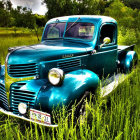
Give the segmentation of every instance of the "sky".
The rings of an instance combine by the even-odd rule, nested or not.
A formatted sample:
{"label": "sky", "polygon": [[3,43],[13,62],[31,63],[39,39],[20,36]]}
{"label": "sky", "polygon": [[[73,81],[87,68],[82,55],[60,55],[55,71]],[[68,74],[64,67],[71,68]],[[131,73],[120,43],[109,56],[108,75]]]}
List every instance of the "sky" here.
{"label": "sky", "polygon": [[47,11],[46,5],[44,3],[42,6],[41,2],[42,4],[42,0],[11,0],[12,4],[13,4],[13,8],[17,8],[15,7],[20,6],[27,7],[33,10],[31,11],[35,14],[36,13],[42,15],[44,15]]}

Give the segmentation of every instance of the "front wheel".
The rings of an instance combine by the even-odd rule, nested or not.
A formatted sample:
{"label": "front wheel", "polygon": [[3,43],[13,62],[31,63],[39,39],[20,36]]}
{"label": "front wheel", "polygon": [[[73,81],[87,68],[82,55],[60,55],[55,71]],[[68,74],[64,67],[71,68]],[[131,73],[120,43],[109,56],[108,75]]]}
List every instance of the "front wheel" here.
{"label": "front wheel", "polygon": [[93,99],[94,91],[91,91],[89,90],[84,92],[83,96],[80,101],[76,106],[75,117],[76,115],[76,123],[78,121],[79,124],[82,120],[82,123],[86,117],[86,112],[87,114],[86,109],[86,104],[89,100],[90,102],[90,98]]}

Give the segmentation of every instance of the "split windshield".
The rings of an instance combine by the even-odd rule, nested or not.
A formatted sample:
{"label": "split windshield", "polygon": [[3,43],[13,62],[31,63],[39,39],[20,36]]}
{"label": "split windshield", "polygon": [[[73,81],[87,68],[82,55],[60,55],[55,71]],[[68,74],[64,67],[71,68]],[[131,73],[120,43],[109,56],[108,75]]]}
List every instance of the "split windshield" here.
{"label": "split windshield", "polygon": [[64,37],[69,38],[75,38],[84,39],[91,40],[93,37],[94,29],[94,25],[91,23],[75,22],[77,23],[71,22],[70,22],[67,24],[66,31],[65,30],[66,23],[56,23],[48,24],[45,30],[44,34],[43,39],[56,39],[63,38],[63,37],[64,33],[65,35]]}

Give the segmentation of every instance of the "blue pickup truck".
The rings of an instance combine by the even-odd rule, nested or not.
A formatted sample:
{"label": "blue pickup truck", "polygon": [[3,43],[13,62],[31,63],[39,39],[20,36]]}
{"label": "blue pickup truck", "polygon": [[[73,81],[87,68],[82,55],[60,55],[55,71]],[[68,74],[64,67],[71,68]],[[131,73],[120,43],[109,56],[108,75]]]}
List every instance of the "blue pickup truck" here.
{"label": "blue pickup truck", "polygon": [[[117,46],[117,22],[113,18],[102,16],[77,16],[70,16],[54,18],[48,21],[43,32],[41,43],[35,45],[9,48],[9,52],[6,59],[5,66],[0,66],[0,111],[6,114],[20,118],[29,121],[51,127],[55,127],[58,125],[51,122],[51,115],[52,109],[62,104],[67,105],[76,101],[80,101],[84,94],[88,91],[94,91],[99,85],[102,78],[109,77],[115,74],[119,71],[120,72],[128,73],[137,62],[138,57],[134,49],[134,45],[130,46]],[[5,76],[6,72],[12,78],[18,79],[18,81],[11,84],[9,91],[9,98],[7,98],[5,87]],[[30,79],[23,79],[30,77]],[[20,81],[19,78],[23,78]]]}

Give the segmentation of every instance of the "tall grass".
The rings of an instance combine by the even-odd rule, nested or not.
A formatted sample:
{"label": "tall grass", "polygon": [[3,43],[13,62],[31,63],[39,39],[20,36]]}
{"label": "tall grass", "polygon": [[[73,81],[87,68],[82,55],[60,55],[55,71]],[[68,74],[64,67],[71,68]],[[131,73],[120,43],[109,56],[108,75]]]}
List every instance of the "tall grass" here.
{"label": "tall grass", "polygon": [[[66,107],[61,108],[54,117],[56,117],[58,122],[59,127],[55,128],[45,128],[45,127],[23,121],[12,117],[8,117],[1,114],[0,123],[1,123],[0,128],[0,138],[7,139],[32,139],[30,140],[37,139],[85,139],[85,140],[89,139],[114,140],[130,140],[128,139],[137,140],[140,138],[140,99],[139,89],[140,83],[140,75],[138,74],[140,71],[139,69],[136,69],[125,82],[117,87],[110,96],[102,99],[90,96],[91,98],[95,98],[94,101],[92,100],[86,101],[86,116],[82,119],[75,119],[75,107],[74,105],[71,112],[67,112]],[[99,94],[98,92],[95,94]]]}
{"label": "tall grass", "polygon": [[[40,140],[51,139],[63,139],[70,140],[77,139],[77,140],[81,139],[85,140],[90,139],[94,140],[98,139],[103,140],[138,140],[140,137],[140,83],[140,73],[139,75],[140,70],[139,65],[129,76],[129,78],[127,79],[120,85],[108,96],[104,98],[99,98],[100,91],[96,91],[96,96],[91,96],[90,99],[85,101],[86,105],[86,113],[84,117],[82,115],[79,119],[75,119],[76,110],[74,104],[71,111],[69,113],[66,109],[66,107],[62,107],[62,108],[55,111],[52,116],[57,123],[59,127],[55,128],[48,128],[35,124],[31,123],[15,118],[9,116],[9,117],[1,113],[0,118],[0,139],[22,139],[22,140],[26,139],[31,140],[36,139]],[[11,37],[3,39],[0,38],[1,41],[3,41],[2,46],[0,43],[0,53],[2,50],[2,57],[5,57],[6,55],[5,49],[12,46],[17,46],[26,44],[30,44],[37,43],[37,40],[35,36],[29,37],[24,37]],[[1,62],[4,62],[3,58]]]}
{"label": "tall grass", "polygon": [[[9,28],[3,29],[4,28],[0,28],[0,53],[1,63],[4,64],[6,56],[8,52],[8,48],[11,47],[21,46],[26,45],[36,44],[39,43],[37,38],[33,31],[31,31],[28,29],[21,28],[17,29],[16,34],[18,35],[15,35],[13,29]],[[41,34],[39,34],[39,37],[41,41]]]}

